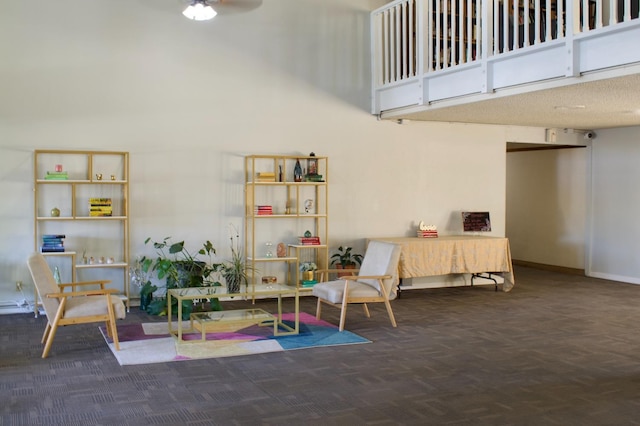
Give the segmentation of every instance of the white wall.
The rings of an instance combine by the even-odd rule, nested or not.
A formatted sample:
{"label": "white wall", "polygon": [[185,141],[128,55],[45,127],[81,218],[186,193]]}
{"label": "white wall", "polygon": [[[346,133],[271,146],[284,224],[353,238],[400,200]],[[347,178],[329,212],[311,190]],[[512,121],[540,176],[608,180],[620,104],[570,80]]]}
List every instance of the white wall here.
{"label": "white wall", "polygon": [[573,148],[538,151],[525,151],[511,152],[507,154],[506,181],[506,235],[509,239],[513,259],[549,265],[580,269],[585,269],[585,231],[587,212],[587,176],[589,156],[588,148]]}
{"label": "white wall", "polygon": [[418,220],[438,225],[442,234],[459,232],[458,211],[465,209],[490,210],[495,235],[505,235],[505,139],[520,130],[495,126],[383,122],[368,114],[370,92],[368,37],[369,12],[382,2],[361,0],[272,0],[250,13],[216,18],[213,22],[191,22],[181,16],[181,2],[96,0],[79,5],[76,1],[0,2],[0,164],[0,285],[11,290],[18,279],[30,282],[24,260],[33,249],[32,150],[37,149],[68,149],[125,150],[131,152],[131,255],[149,253],[144,239],[174,236],[195,245],[210,238],[224,257],[228,252],[228,224],[243,225],[242,155],[253,153],[307,154],[312,151],[330,157],[331,246],[347,243],[362,252],[365,237],[411,235]]}
{"label": "white wall", "polygon": [[640,193],[638,186],[640,179],[640,169],[638,159],[640,155],[640,127],[630,127],[617,129],[599,130],[597,139],[593,141],[592,180],[592,198],[590,207],[593,218],[589,224],[591,236],[589,243],[590,248],[588,257],[589,265],[588,273],[592,276],[640,284],[640,222],[637,218],[640,214]]}

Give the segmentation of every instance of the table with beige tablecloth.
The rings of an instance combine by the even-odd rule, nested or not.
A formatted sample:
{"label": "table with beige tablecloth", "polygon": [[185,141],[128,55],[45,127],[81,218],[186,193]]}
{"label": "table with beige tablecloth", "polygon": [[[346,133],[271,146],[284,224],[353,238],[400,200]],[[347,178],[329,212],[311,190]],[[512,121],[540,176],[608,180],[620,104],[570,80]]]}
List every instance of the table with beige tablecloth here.
{"label": "table with beige tablecloth", "polygon": [[502,237],[474,236],[455,235],[457,236],[440,236],[436,238],[403,237],[391,238],[374,238],[369,240],[387,241],[401,245],[402,249],[399,265],[399,278],[409,278],[433,276],[451,274],[467,274],[500,273],[504,278],[503,291],[510,291],[515,283],[508,238]]}

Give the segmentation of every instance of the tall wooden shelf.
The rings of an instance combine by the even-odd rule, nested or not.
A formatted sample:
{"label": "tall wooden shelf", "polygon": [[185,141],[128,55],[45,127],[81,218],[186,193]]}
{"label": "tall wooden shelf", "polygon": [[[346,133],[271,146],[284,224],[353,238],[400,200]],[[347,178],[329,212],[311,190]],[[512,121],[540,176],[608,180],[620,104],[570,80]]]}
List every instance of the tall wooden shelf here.
{"label": "tall wooden shelf", "polygon": [[[65,252],[43,253],[52,267],[59,259],[70,258],[71,267],[63,281],[85,281],[97,279],[111,279],[110,287],[118,289],[129,308],[129,152],[113,151],[35,150],[34,158],[34,251],[41,251],[42,236],[48,234],[64,235]],[[112,205],[112,216],[91,216],[89,198],[110,198]],[[47,172],[53,172],[59,164],[67,175],[67,179],[46,179]],[[53,208],[59,209],[59,217],[52,214]]]}
{"label": "tall wooden shelf", "polygon": [[[274,275],[279,283],[300,287],[302,281],[301,262],[313,262],[321,269],[328,269],[328,158],[319,156],[259,155],[250,155],[245,158],[245,256],[250,267],[248,275],[251,285],[269,285],[262,283],[262,277]],[[321,245],[301,245],[299,240],[307,231],[319,238]],[[295,179],[295,162],[301,163],[302,177],[301,182]],[[284,256],[278,258],[277,247],[282,243],[285,248]],[[309,175],[307,169],[316,167],[316,173]],[[259,206],[266,206],[266,211]]]}

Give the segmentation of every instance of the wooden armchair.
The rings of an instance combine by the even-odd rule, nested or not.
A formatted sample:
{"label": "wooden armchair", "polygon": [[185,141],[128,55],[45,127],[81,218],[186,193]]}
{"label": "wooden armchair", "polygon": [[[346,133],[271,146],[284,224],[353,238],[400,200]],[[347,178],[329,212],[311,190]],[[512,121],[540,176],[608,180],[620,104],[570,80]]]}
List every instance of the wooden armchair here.
{"label": "wooden armchair", "polygon": [[[56,284],[54,277],[43,255],[39,253],[35,253],[28,258],[28,267],[43,304],[48,321],[41,341],[45,346],[41,358],[47,358],[58,327],[67,325],[105,321],[108,335],[113,339],[115,347],[119,351],[119,344],[115,319],[125,319],[126,311],[123,301],[118,296],[111,296],[118,290],[105,288],[106,280],[60,284]],[[99,286],[99,289],[81,290],[77,289],[88,285]],[[72,291],[64,291],[68,288]]]}
{"label": "wooden armchair", "polygon": [[346,317],[347,305],[353,303],[362,304],[366,316],[371,317],[366,303],[384,303],[393,328],[397,326],[390,303],[396,296],[396,284],[398,280],[398,269],[401,247],[395,244],[377,241],[373,241],[369,244],[358,275],[341,277],[337,280],[315,284],[312,291],[313,296],[318,297],[316,318],[320,320],[322,303],[341,308],[339,331],[343,331]]}

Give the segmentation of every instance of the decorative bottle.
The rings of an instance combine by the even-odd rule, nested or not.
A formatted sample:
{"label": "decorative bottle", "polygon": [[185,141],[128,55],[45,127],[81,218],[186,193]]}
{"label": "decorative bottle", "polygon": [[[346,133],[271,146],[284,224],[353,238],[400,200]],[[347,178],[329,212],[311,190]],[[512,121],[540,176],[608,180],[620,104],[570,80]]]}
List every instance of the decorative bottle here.
{"label": "decorative bottle", "polygon": [[55,266],[54,270],[54,274],[53,274],[56,284],[61,284],[61,279],[59,270],[57,266]]}
{"label": "decorative bottle", "polygon": [[302,174],[303,174],[300,162],[301,161],[297,160],[296,161],[294,169],[294,181],[297,182],[301,182],[302,180]]}

